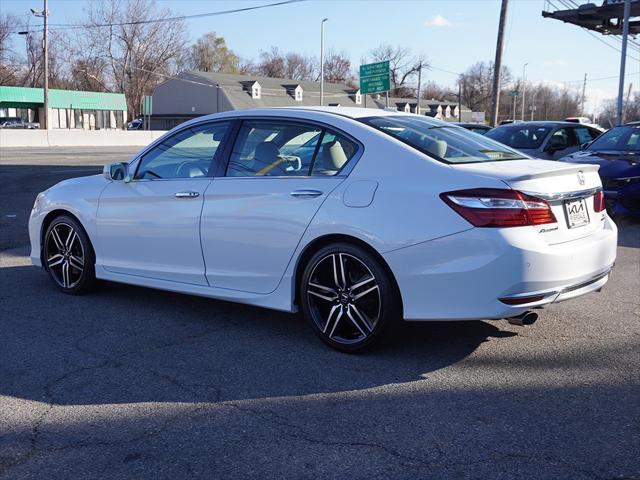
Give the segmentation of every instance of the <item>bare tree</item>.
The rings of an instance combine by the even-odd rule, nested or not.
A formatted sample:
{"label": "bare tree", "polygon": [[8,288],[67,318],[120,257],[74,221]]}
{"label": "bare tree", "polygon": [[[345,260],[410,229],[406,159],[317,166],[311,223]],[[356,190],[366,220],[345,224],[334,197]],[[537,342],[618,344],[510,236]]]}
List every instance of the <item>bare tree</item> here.
{"label": "bare tree", "polygon": [[237,73],[240,66],[240,58],[231,50],[227,46],[224,38],[216,35],[215,32],[209,32],[198,39],[189,49],[189,67],[192,69],[205,72],[214,72]]}
{"label": "bare tree", "polygon": [[284,78],[285,76],[286,59],[275,46],[269,51],[261,51],[259,60],[255,68],[257,74],[268,77]]}
{"label": "bare tree", "polygon": [[[458,81],[460,85],[462,103],[467,106],[473,111],[490,111],[490,107],[493,77],[493,62],[477,62],[467,69],[464,73],[459,76]],[[503,66],[501,70],[501,85],[505,85],[511,82],[511,75],[509,69]],[[501,99],[500,104],[502,113],[503,106],[508,111],[510,103],[508,98]]]}
{"label": "bare tree", "polygon": [[432,99],[443,101],[455,95],[449,87],[444,87],[440,85],[433,81],[429,81],[422,85],[422,93],[421,95],[423,99],[431,100]]}
{"label": "bare tree", "polygon": [[423,68],[428,68],[428,63],[422,55],[414,55],[410,48],[401,46],[393,46],[389,44],[382,44],[370,51],[371,59],[376,62],[389,60],[392,89],[392,95],[402,97],[413,94],[414,88],[408,84],[413,81],[420,68],[421,63]]}
{"label": "bare tree", "polygon": [[311,80],[315,79],[317,68],[315,59],[312,57],[307,57],[294,52],[283,54],[275,47],[270,50],[261,52],[260,57],[253,70],[256,74],[268,77],[281,78],[285,78],[295,80]]}
{"label": "bare tree", "polygon": [[18,20],[12,15],[1,14],[0,17],[0,85],[14,85],[18,82],[19,68],[17,64],[18,60],[16,59],[15,54],[11,46],[11,37],[12,31]]}
{"label": "bare tree", "polygon": [[315,60],[311,57],[306,57],[300,54],[293,52],[285,54],[285,61],[284,78],[295,80],[310,80],[314,78],[314,73],[317,69]]}
{"label": "bare tree", "polygon": [[87,20],[84,25],[86,29],[78,48],[81,65],[87,65],[87,58],[83,57],[82,51],[90,52],[89,58],[98,57],[106,61],[105,82],[112,91],[125,93],[128,106],[128,113],[131,118],[139,113],[142,96],[151,94],[154,87],[162,80],[176,71],[177,62],[181,57],[185,47],[185,26],[183,20],[175,20],[163,22],[146,22],[147,19],[173,17],[171,11],[167,9],[158,10],[154,2],[146,0],[108,0],[90,3]]}
{"label": "bare tree", "polygon": [[345,52],[334,52],[330,51],[326,57],[324,63],[324,73],[326,82],[339,83],[355,84],[355,78],[351,69],[351,62],[348,56]]}

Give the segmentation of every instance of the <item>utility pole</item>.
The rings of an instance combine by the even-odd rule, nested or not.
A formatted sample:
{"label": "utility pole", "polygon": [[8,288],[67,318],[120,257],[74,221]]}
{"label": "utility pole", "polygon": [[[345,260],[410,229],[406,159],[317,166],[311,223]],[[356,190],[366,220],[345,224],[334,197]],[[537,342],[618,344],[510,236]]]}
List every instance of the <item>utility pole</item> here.
{"label": "utility pole", "polygon": [[492,96],[491,109],[491,125],[494,126],[498,124],[499,103],[500,83],[500,78],[502,59],[504,33],[507,15],[508,5],[508,0],[502,0],[497,39],[496,50],[494,65],[494,72]]}
{"label": "utility pole", "polygon": [[419,64],[418,76],[417,97],[417,101],[415,113],[420,116],[420,110],[421,90],[421,80],[422,64],[422,60]]}
{"label": "utility pole", "polygon": [[626,113],[628,109],[630,97],[632,90],[633,83],[630,83],[628,89],[625,101],[623,113],[622,118],[622,120],[623,122],[626,116]]}
{"label": "utility pole", "polygon": [[581,113],[584,117],[585,113],[585,99],[586,91],[587,77],[587,73],[585,73],[584,76],[583,87],[582,91],[581,104]]}
{"label": "utility pole", "polygon": [[320,70],[321,68],[320,77],[320,106],[324,105],[323,104],[324,88],[324,25],[328,18],[324,18],[321,22],[321,32],[320,55]]}
{"label": "utility pole", "polygon": [[458,121],[461,122],[461,83],[459,80],[458,85]]}
{"label": "utility pole", "polygon": [[623,33],[622,40],[621,58],[620,65],[619,83],[617,103],[617,111],[616,126],[618,126],[622,123],[623,103],[625,73],[629,27],[629,23],[631,0],[625,0],[624,7]]}
{"label": "utility pole", "polygon": [[523,66],[522,83],[523,81],[522,91],[521,120],[523,121],[525,120],[525,116],[526,90],[526,68],[528,64],[529,63],[525,63]]}
{"label": "utility pole", "polygon": [[44,20],[43,45],[44,67],[44,110],[45,116],[43,125],[45,130],[49,128],[49,124],[48,119],[49,112],[48,89],[49,91],[48,82],[48,18],[49,14],[48,9],[48,0],[44,0],[43,16]]}

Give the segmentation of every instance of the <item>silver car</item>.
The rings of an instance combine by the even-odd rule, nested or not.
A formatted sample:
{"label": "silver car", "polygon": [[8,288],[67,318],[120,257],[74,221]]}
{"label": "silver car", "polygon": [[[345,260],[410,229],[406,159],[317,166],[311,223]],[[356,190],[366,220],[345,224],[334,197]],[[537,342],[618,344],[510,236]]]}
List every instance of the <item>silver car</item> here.
{"label": "silver car", "polygon": [[593,127],[572,122],[554,121],[532,121],[508,124],[499,126],[486,133],[487,137],[500,142],[532,157],[550,160],[557,160],[580,149],[582,145],[589,143],[602,133]]}

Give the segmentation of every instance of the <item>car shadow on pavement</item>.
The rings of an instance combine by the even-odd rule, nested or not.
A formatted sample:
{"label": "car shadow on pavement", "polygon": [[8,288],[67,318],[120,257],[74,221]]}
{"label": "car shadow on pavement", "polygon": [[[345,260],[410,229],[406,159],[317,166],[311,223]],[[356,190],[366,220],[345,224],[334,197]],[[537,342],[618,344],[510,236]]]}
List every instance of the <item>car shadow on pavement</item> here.
{"label": "car shadow on pavement", "polygon": [[34,267],[17,266],[0,269],[0,281],[7,286],[0,294],[2,340],[0,351],[0,394],[62,405],[151,402],[193,402],[249,399],[359,390],[421,379],[464,358],[487,340],[508,340],[514,333],[500,330],[494,323],[480,322],[416,323],[400,325],[385,343],[371,352],[358,355],[343,354],[326,347],[313,333],[300,316],[219,301],[105,282],[97,292],[83,296],[64,295],[55,289],[45,273]]}
{"label": "car shadow on pavement", "polygon": [[618,227],[618,245],[623,247],[640,248],[640,219],[638,219],[626,216],[618,216],[613,219]]}

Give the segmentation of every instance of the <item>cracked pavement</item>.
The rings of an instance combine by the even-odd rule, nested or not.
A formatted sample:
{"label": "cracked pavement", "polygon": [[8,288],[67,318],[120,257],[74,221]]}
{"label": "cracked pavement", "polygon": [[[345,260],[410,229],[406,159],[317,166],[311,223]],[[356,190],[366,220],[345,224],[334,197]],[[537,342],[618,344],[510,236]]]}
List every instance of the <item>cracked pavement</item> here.
{"label": "cracked pavement", "polygon": [[197,478],[491,478],[640,479],[640,222],[621,219],[617,269],[603,292],[541,310],[537,324],[523,329],[501,322],[403,324],[382,347],[363,355],[346,355],[327,349],[298,316],[195,297],[109,283],[90,295],[76,297],[59,294],[44,273],[29,264],[25,222],[36,193],[63,178],[97,172],[103,163],[127,159],[132,151],[125,149],[1,149],[0,164],[0,479]]}

